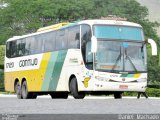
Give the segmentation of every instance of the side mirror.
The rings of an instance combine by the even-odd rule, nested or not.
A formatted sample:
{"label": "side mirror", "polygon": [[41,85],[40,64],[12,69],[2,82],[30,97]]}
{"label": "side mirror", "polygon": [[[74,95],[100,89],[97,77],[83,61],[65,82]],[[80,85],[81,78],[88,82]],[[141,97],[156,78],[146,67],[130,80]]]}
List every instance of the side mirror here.
{"label": "side mirror", "polygon": [[96,53],[97,51],[97,38],[94,36],[92,36],[91,39],[91,51],[92,53]]}
{"label": "side mirror", "polygon": [[157,56],[157,45],[155,41],[151,39],[148,39],[148,43],[151,45],[152,54],[153,56]]}

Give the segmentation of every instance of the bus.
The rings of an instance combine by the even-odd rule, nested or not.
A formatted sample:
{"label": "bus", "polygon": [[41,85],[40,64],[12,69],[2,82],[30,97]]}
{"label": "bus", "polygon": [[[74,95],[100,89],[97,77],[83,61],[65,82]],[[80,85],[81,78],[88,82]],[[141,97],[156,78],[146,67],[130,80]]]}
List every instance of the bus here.
{"label": "bus", "polygon": [[39,32],[21,36],[16,36],[7,40],[6,43],[5,66],[5,91],[16,92],[18,99],[35,99],[39,95],[49,94],[53,98],[61,98],[66,99],[70,93],[75,99],[83,99],[86,94],[97,95],[103,95],[113,94],[115,99],[122,98],[122,92],[128,91],[145,92],[147,85],[147,65],[146,42],[151,44],[153,56],[157,54],[157,47],[155,41],[149,38],[148,42],[145,39],[142,26],[138,24],[126,21],[118,20],[106,20],[98,19],[96,20],[84,20],[62,25],[58,28],[50,29],[40,29]]}

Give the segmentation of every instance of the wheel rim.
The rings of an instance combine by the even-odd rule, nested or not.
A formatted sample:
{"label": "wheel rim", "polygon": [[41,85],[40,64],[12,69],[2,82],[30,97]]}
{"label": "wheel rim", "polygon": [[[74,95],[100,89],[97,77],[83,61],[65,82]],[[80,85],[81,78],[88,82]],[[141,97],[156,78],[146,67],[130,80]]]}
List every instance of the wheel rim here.
{"label": "wheel rim", "polygon": [[17,95],[20,95],[20,85],[18,83],[16,86],[16,91]]}
{"label": "wheel rim", "polygon": [[21,92],[19,82],[17,82],[15,87],[15,91],[17,95],[18,95],[22,94],[19,92]]}
{"label": "wheel rim", "polygon": [[26,98],[26,86],[24,84],[22,87],[22,94],[23,98]]}

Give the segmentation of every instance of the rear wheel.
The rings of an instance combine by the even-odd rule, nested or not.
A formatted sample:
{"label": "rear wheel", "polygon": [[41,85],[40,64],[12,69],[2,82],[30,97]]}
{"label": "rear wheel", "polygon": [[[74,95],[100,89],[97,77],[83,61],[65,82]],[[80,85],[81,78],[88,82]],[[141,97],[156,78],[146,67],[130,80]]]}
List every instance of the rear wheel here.
{"label": "rear wheel", "polygon": [[15,93],[16,91],[17,97],[18,99],[22,99],[21,88],[20,83],[18,82],[16,82],[14,87],[15,89]]}
{"label": "rear wheel", "polygon": [[53,98],[51,99],[67,99],[68,97],[68,92],[52,92],[54,93],[50,93],[51,97]]}
{"label": "rear wheel", "polygon": [[[32,99],[33,98],[33,94],[29,92],[28,93],[27,82],[25,80],[22,84],[22,89],[21,87],[22,91],[22,98],[25,99]],[[35,99],[37,96],[34,96]]]}
{"label": "rear wheel", "polygon": [[122,99],[122,93],[121,92],[117,92],[115,93],[114,94],[114,98],[117,99]]}
{"label": "rear wheel", "polygon": [[71,93],[75,99],[83,99],[85,96],[85,92],[79,92],[78,89],[77,79],[76,78],[72,78],[70,82],[69,87]]}

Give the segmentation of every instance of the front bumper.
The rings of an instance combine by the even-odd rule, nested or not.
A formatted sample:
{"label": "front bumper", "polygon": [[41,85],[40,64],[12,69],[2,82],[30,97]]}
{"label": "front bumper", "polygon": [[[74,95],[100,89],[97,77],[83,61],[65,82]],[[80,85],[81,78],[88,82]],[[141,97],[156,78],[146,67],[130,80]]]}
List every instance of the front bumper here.
{"label": "front bumper", "polygon": [[95,82],[93,87],[93,91],[132,91],[143,92],[145,91],[147,86],[147,82],[143,82],[129,83],[112,82]]}

